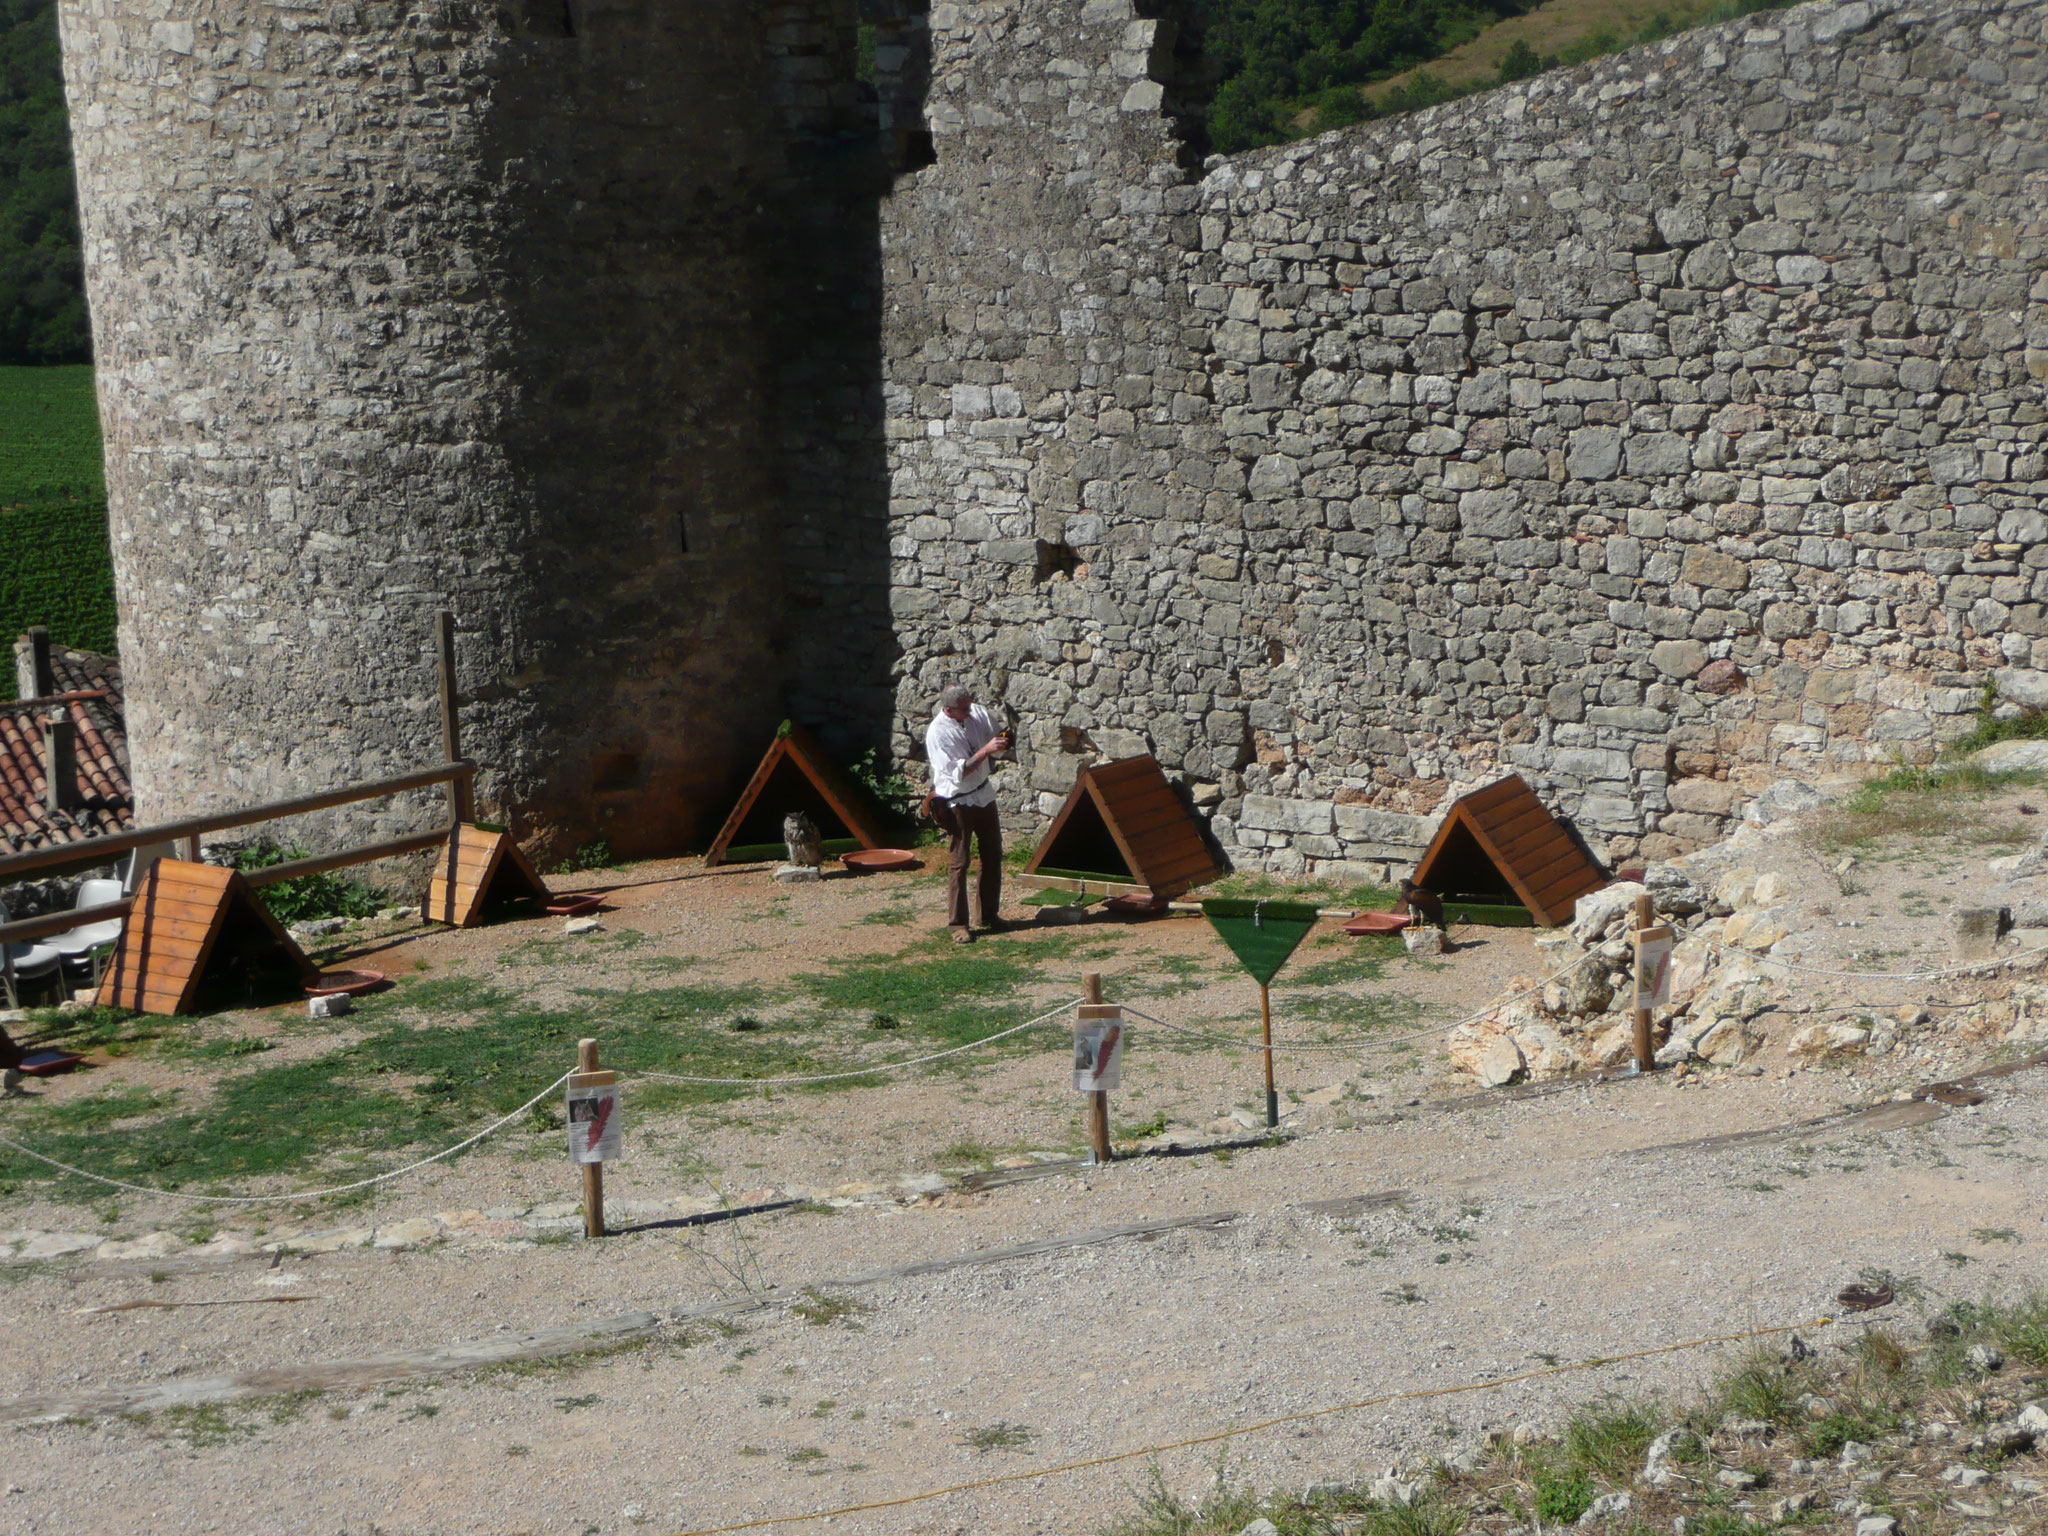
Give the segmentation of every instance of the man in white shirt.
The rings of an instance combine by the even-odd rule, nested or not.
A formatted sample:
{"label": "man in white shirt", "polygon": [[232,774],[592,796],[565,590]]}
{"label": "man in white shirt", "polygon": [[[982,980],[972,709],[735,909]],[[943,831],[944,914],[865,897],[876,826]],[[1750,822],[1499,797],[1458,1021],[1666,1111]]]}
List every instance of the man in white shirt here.
{"label": "man in white shirt", "polygon": [[948,923],[956,943],[972,942],[967,886],[971,839],[977,846],[980,864],[976,903],[981,926],[994,931],[1003,926],[999,917],[1002,849],[1000,821],[988,768],[989,760],[1007,750],[1009,741],[984,707],[975,702],[970,689],[956,684],[941,690],[938,709],[926,733],[927,755],[933,777],[932,814],[949,835]]}

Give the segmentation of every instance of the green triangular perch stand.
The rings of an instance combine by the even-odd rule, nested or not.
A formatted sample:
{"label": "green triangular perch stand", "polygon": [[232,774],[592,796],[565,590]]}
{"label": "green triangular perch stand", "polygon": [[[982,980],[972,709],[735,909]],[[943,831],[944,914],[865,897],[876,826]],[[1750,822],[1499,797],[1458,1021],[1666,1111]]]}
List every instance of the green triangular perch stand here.
{"label": "green triangular perch stand", "polygon": [[1203,915],[1259,985],[1265,1060],[1267,1123],[1269,1128],[1278,1126],[1277,1094],[1273,1064],[1269,984],[1317,922],[1317,908],[1306,904],[1236,898],[1212,898],[1202,902]]}

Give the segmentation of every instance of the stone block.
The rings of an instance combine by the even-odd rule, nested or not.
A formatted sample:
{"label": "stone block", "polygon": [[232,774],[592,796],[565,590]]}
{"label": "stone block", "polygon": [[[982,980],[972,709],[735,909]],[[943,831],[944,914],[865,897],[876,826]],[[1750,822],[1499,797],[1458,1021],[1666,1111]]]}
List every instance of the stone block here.
{"label": "stone block", "polygon": [[1681,680],[1693,677],[1705,666],[1709,658],[1705,646],[1699,642],[1690,640],[1660,641],[1651,648],[1651,659],[1660,672],[1668,677]]}
{"label": "stone block", "polygon": [[1718,590],[1739,591],[1746,589],[1749,583],[1749,569],[1741,560],[1705,545],[1696,545],[1687,550],[1680,572],[1680,579],[1693,584]]}
{"label": "stone block", "polygon": [[[1681,778],[1670,784],[1666,790],[1667,799],[1674,811],[1706,816],[1721,817],[1732,815],[1741,796],[1739,787],[1727,781],[1702,778]],[[1671,818],[1666,817],[1659,830],[1672,831],[1668,824]]]}
{"label": "stone block", "polygon": [[1436,818],[1412,815],[1369,806],[1337,804],[1334,808],[1334,823],[1337,834],[1347,842],[1371,844],[1387,848],[1424,849],[1439,826]]}
{"label": "stone block", "polygon": [[1610,427],[1588,427],[1573,431],[1564,466],[1571,478],[1598,481],[1612,478],[1618,470],[1621,460],[1621,438],[1618,430]]}
{"label": "stone block", "polygon": [[1242,826],[1254,830],[1300,834],[1331,835],[1335,828],[1335,806],[1329,802],[1297,800],[1259,795],[1246,795],[1240,821]]}
{"label": "stone block", "polygon": [[1658,831],[1697,845],[1717,840],[1725,829],[1725,822],[1721,816],[1683,812],[1666,814],[1660,821]]}
{"label": "stone block", "polygon": [[1685,476],[1691,469],[1691,443],[1681,434],[1667,432],[1643,434],[1628,438],[1626,446],[1626,462],[1631,476],[1647,478],[1667,476]]}
{"label": "stone block", "polygon": [[1630,758],[1626,752],[1607,748],[1558,748],[1554,755],[1553,764],[1555,771],[1560,775],[1585,781],[1628,781],[1631,770]]}

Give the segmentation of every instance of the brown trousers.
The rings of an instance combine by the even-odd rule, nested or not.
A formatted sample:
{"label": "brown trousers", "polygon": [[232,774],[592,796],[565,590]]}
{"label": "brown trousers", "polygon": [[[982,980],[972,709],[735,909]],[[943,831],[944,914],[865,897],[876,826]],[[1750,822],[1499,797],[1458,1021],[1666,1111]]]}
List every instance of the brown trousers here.
{"label": "brown trousers", "polygon": [[970,927],[967,879],[970,860],[970,838],[976,844],[980,862],[976,899],[981,927],[995,924],[1000,912],[1003,847],[998,807],[993,804],[982,806],[945,805],[943,811],[935,801],[934,818],[949,836],[948,925],[961,930]]}

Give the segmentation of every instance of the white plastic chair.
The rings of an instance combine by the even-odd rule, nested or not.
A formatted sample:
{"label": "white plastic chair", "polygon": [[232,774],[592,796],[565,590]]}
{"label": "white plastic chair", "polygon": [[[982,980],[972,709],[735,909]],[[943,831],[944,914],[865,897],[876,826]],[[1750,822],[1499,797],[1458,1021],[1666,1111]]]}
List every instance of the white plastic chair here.
{"label": "white plastic chair", "polygon": [[[19,984],[24,981],[40,981],[56,975],[62,970],[63,958],[54,946],[38,943],[8,943],[0,946],[0,983],[4,983],[7,1006],[11,1009],[20,1007]],[[0,923],[8,920],[8,911],[4,903],[0,903]]]}
{"label": "white plastic chair", "polygon": [[123,870],[120,895],[133,895],[151,866],[160,859],[176,857],[175,845],[169,842],[142,846],[131,851]]}
{"label": "white plastic chair", "polygon": [[[123,927],[122,919],[115,918],[84,924],[53,936],[47,943],[60,954],[68,971],[98,980],[100,948],[118,943]],[[81,881],[74,903],[77,910],[119,901],[123,895],[123,883],[120,879],[100,878]]]}

